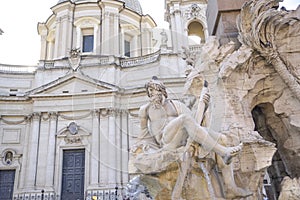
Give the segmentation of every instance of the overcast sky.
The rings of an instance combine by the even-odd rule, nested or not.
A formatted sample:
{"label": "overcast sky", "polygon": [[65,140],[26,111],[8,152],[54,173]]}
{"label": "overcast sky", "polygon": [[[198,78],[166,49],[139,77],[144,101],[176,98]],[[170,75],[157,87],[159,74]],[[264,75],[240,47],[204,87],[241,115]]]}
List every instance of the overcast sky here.
{"label": "overcast sky", "polygon": [[[37,32],[37,26],[38,22],[45,22],[52,12],[50,8],[56,4],[59,0],[1,0],[0,7],[0,28],[5,32],[0,37],[0,63],[3,64],[30,65],[36,65],[39,59],[40,45],[40,38]],[[168,27],[167,23],[164,20],[164,0],[138,0],[141,4],[144,14],[149,14],[156,22],[159,27]],[[288,9],[295,9],[300,4],[300,0],[284,0],[284,2],[280,4],[283,5]]]}

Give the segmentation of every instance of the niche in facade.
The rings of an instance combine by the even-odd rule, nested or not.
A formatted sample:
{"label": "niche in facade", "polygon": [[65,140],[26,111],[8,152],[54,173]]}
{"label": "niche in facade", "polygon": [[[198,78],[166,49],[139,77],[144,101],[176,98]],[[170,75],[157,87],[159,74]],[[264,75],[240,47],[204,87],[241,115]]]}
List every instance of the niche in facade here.
{"label": "niche in facade", "polygon": [[197,21],[192,21],[188,26],[188,33],[189,45],[200,45],[201,43],[205,43],[205,40],[204,29],[202,25],[202,24]]}
{"label": "niche in facade", "polygon": [[3,159],[3,163],[6,165],[11,165],[13,161],[14,153],[12,151],[8,150],[9,151],[5,151],[4,154]]}

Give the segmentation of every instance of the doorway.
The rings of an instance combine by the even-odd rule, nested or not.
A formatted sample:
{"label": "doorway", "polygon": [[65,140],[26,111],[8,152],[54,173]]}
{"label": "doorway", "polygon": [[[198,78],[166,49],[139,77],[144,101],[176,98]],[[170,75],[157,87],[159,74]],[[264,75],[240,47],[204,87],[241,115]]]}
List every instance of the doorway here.
{"label": "doorway", "polygon": [[0,194],[1,200],[12,200],[13,198],[14,181],[15,177],[15,170],[0,170]]}
{"label": "doorway", "polygon": [[84,199],[84,186],[85,164],[85,152],[84,148],[79,150],[64,150],[63,153],[63,158],[62,179],[62,184],[61,199],[68,200],[80,200]]}

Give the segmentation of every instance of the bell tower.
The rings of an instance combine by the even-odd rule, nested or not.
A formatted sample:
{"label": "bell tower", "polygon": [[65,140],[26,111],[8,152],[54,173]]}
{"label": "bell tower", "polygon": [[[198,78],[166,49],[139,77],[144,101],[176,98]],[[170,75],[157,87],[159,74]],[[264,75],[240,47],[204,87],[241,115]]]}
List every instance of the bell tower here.
{"label": "bell tower", "polygon": [[171,33],[173,52],[175,53],[179,53],[182,51],[182,47],[200,46],[201,44],[205,43],[205,41],[208,36],[207,23],[206,16],[207,0],[202,0],[198,1],[192,0],[165,0],[165,19],[169,24]]}

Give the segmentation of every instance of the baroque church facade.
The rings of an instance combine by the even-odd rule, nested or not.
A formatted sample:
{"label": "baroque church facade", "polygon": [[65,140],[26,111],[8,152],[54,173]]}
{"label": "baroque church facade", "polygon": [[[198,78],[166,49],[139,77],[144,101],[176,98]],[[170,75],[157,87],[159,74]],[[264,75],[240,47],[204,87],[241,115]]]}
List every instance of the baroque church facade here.
{"label": "baroque church facade", "polygon": [[[138,108],[147,101],[144,85],[154,75],[164,81],[170,92],[172,98],[180,98],[185,78],[185,62],[181,57],[182,47],[189,47],[194,52],[198,51],[208,35],[206,24],[206,1],[166,1],[166,17],[170,25],[171,32],[158,31],[159,38],[154,38],[155,21],[148,15],[144,15],[139,0],[91,0],[87,1],[77,0],[60,0],[51,9],[53,13],[44,23],[38,23],[38,33],[41,38],[40,61],[36,67],[18,66],[1,64],[0,85],[0,133],[1,143],[0,147],[1,199],[83,199],[97,196],[102,199],[114,199],[119,196],[130,178],[128,171],[129,149],[139,132]],[[197,35],[202,41],[189,46],[188,35]]]}

